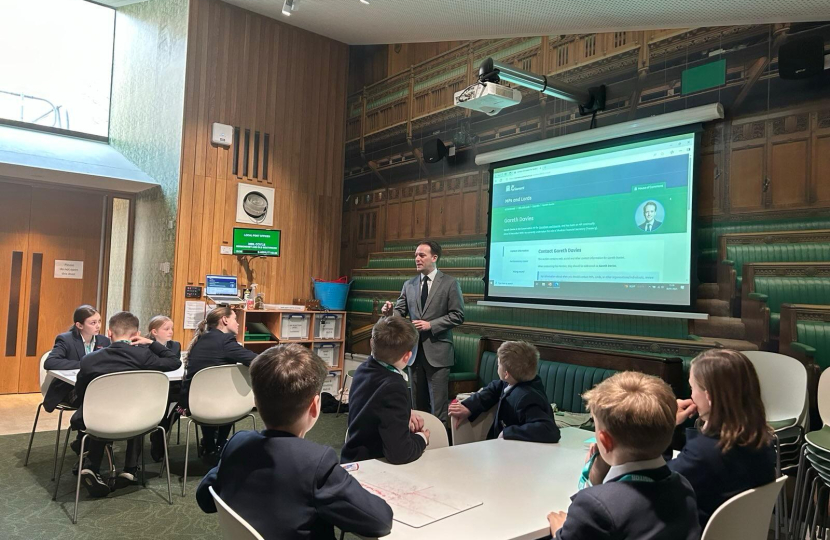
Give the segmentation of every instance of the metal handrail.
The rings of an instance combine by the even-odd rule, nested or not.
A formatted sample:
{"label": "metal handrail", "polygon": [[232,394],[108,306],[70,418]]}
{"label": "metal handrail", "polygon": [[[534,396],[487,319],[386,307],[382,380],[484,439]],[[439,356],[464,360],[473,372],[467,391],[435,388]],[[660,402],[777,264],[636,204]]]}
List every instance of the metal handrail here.
{"label": "metal handrail", "polygon": [[[0,89],[0,94],[5,94],[21,98],[20,113],[20,121],[28,123],[36,124],[42,119],[46,117],[50,114],[54,115],[51,127],[56,127],[64,129],[61,114],[62,105],[57,106],[47,99],[36,96],[25,94],[21,92],[13,92]],[[25,120],[25,101],[27,99],[46,103],[52,109],[33,120],[29,121]],[[68,112],[64,110],[66,117],[66,124],[65,129],[69,129],[69,123]]]}

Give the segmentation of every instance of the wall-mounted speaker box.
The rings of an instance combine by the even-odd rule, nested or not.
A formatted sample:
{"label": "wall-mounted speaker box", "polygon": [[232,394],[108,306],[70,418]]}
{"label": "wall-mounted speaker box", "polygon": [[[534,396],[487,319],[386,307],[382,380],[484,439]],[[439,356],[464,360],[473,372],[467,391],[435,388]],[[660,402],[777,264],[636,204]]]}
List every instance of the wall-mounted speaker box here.
{"label": "wall-mounted speaker box", "polygon": [[824,41],[822,36],[810,36],[799,38],[792,38],[781,46],[779,50],[779,75],[781,79],[790,80],[806,79],[820,75],[824,70]]}

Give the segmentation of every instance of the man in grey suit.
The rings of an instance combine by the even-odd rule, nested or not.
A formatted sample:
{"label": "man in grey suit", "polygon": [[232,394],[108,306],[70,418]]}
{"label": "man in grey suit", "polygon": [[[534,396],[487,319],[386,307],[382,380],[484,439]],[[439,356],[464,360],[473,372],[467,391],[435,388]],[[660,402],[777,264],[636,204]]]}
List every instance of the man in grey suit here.
{"label": "man in grey suit", "polygon": [[394,305],[387,301],[382,308],[382,315],[409,316],[419,333],[417,351],[409,365],[409,374],[414,408],[437,416],[446,426],[448,413],[448,386],[450,369],[454,362],[454,353],[452,328],[464,322],[464,304],[461,289],[456,279],[439,271],[436,266],[441,254],[441,248],[435,241],[425,241],[416,247],[415,264],[419,274],[405,283],[400,296]]}

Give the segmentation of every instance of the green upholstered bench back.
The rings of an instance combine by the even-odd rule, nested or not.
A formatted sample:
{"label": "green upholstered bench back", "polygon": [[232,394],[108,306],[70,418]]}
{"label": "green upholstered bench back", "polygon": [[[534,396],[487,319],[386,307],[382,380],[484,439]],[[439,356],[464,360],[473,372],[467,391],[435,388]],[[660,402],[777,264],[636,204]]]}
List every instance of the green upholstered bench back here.
{"label": "green upholstered bench back", "polygon": [[807,321],[803,320],[796,323],[797,335],[797,342],[814,348],[815,350],[813,357],[816,363],[823,370],[830,366],[830,323],[819,321]]}
{"label": "green upholstered bench back", "polygon": [[346,311],[371,313],[373,311],[373,307],[374,301],[370,298],[364,298],[350,297],[347,301]]}
{"label": "green upholstered bench back", "polygon": [[[555,403],[560,410],[568,412],[582,413],[586,412],[582,398],[582,394],[600,382],[618,372],[614,370],[583,366],[552,361],[540,360],[538,371],[550,403]],[[496,353],[488,351],[482,355],[479,372],[482,385],[486,385],[498,378]]]}
{"label": "green upholstered bench back", "polygon": [[[440,258],[439,268],[484,268],[485,264],[485,260],[483,256],[449,256]],[[373,258],[368,261],[368,268],[414,268],[414,257],[404,257],[384,258]]]}
{"label": "green upholstered bench back", "polygon": [[823,277],[755,277],[754,292],[767,295],[767,305],[770,310],[770,330],[774,335],[778,335],[780,327],[780,312],[782,303],[830,304],[830,279]]}
{"label": "green upholstered bench back", "polygon": [[[374,290],[381,291],[400,292],[404,283],[413,277],[415,272],[411,275],[373,276],[354,276],[351,290],[360,291]],[[484,285],[483,278],[471,276],[456,277],[462,290],[462,294],[484,294]]]}
{"label": "green upholstered bench back", "polygon": [[[481,239],[482,240],[448,240],[444,241],[438,240],[438,242],[443,249],[468,248],[481,248],[485,247],[485,240]],[[383,251],[387,252],[392,251],[414,251],[418,244],[414,241],[404,241],[402,242],[389,242],[384,245]]]}
{"label": "green upholstered bench back", "polygon": [[742,269],[744,264],[758,262],[813,262],[830,260],[830,243],[794,243],[792,244],[751,244],[727,245],[727,259],[733,261],[737,277],[736,287],[740,292],[742,284]]}
{"label": "green upholstered bench back", "polygon": [[465,322],[471,322],[555,329],[561,330],[625,335],[659,337],[675,339],[689,339],[688,322],[681,319],[645,317],[587,313],[484,306],[469,303],[465,308]]}
{"label": "green upholstered bench back", "polygon": [[451,369],[450,378],[451,381],[472,380],[477,380],[476,367],[476,361],[478,356],[480,335],[470,334],[466,334],[456,331],[453,335],[455,362]]}
{"label": "green upholstered bench back", "polygon": [[720,223],[698,228],[697,233],[699,255],[701,259],[715,261],[717,257],[718,243],[721,234],[742,233],[773,232],[803,230],[830,229],[830,219],[812,219],[803,220],[781,220],[758,222]]}

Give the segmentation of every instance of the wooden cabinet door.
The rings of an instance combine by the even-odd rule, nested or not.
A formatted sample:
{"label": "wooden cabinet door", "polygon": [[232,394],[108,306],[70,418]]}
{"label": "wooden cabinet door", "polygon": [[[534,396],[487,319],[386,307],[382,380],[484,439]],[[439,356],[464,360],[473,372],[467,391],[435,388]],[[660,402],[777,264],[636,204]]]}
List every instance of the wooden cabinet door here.
{"label": "wooden cabinet door", "polygon": [[29,186],[7,183],[0,183],[0,260],[0,394],[18,393],[21,348],[23,348],[25,287],[26,279],[26,256],[28,252],[31,191]]}

